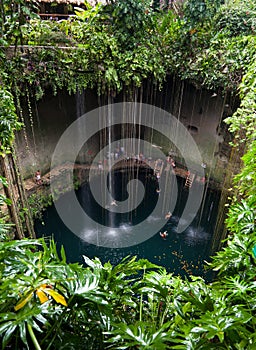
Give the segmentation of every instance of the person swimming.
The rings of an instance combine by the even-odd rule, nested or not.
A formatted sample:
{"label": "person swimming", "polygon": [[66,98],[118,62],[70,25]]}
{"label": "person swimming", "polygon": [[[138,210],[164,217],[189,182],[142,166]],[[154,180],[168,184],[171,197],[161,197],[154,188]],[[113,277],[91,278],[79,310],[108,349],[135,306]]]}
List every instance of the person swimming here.
{"label": "person swimming", "polygon": [[159,233],[161,237],[165,240],[168,235],[167,231],[163,231],[165,232],[161,232]]}
{"label": "person swimming", "polygon": [[165,218],[166,220],[171,218],[172,214],[170,211],[168,211],[165,216]]}
{"label": "person swimming", "polygon": [[118,203],[117,205],[116,200],[113,200],[111,203],[106,205],[105,208],[106,209],[110,209],[111,206],[118,206]]}

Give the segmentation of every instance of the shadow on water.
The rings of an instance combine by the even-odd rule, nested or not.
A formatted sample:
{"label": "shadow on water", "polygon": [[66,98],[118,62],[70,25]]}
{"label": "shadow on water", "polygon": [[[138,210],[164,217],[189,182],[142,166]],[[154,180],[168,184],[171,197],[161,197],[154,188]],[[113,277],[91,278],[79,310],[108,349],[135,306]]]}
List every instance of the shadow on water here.
{"label": "shadow on water", "polygon": [[[191,274],[201,276],[209,281],[213,278],[210,271],[206,272],[203,265],[205,260],[209,261],[210,250],[217,213],[219,198],[219,193],[208,189],[201,207],[190,225],[181,233],[177,233],[177,226],[185,206],[188,194],[188,190],[184,188],[184,178],[174,177],[178,184],[178,194],[175,207],[171,217],[161,229],[161,231],[167,231],[168,236],[164,240],[157,231],[154,236],[139,244],[123,248],[107,248],[88,243],[77,236],[66,227],[58,215],[54,206],[48,208],[43,215],[43,222],[35,221],[35,230],[38,237],[45,236],[53,236],[59,248],[63,244],[69,262],[83,262],[82,256],[85,255],[91,258],[98,257],[103,263],[109,261],[115,265],[128,255],[147,259],[153,263],[160,265],[166,268],[168,272],[172,272],[176,275],[187,276]],[[158,199],[159,193],[157,193],[158,183],[151,171],[145,169],[137,174],[139,179],[143,182],[145,190],[144,198],[137,208],[128,213],[112,213],[113,217],[109,220],[109,212],[95,201],[90,191],[90,187],[87,183],[76,192],[78,200],[85,211],[94,221],[109,227],[109,239],[115,239],[115,227],[121,228],[123,234],[129,234],[134,230],[133,226],[140,222],[144,222],[149,225],[160,219],[164,212],[155,215],[151,215]],[[113,196],[118,201],[126,200],[127,196],[126,186],[131,178],[131,173],[124,171],[116,171],[113,176],[114,190]],[[85,226],[87,236],[97,234],[97,228],[88,230]],[[100,177],[95,177],[92,181],[99,181],[100,187]],[[68,202],[69,193],[65,193],[65,198]],[[165,196],[161,191],[160,196]]]}

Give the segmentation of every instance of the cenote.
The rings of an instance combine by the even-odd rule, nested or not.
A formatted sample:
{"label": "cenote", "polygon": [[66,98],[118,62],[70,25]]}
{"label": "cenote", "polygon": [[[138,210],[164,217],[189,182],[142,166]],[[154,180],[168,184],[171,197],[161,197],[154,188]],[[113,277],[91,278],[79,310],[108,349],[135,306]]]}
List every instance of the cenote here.
{"label": "cenote", "polygon": [[70,350],[139,349],[151,350],[170,349],[226,349],[255,350],[256,336],[255,300],[256,250],[255,174],[256,48],[255,24],[256,1],[152,0],[18,0],[1,0],[0,13],[1,50],[0,59],[0,212],[0,264],[1,284],[0,341],[2,349]]}
{"label": "cenote", "polygon": [[[59,249],[63,245],[69,262],[77,262],[84,263],[83,255],[116,265],[126,256],[135,256],[139,259],[146,259],[177,275],[185,276],[196,275],[211,281],[212,274],[205,270],[205,264],[215,252],[222,233],[219,225],[223,202],[221,198],[220,176],[225,169],[215,156],[219,138],[216,132],[220,119],[216,112],[210,126],[198,114],[194,119],[193,125],[201,125],[199,134],[191,133],[191,128],[166,111],[151,104],[143,104],[143,95],[138,102],[127,102],[104,104],[88,113],[82,108],[84,95],[77,95],[76,117],[60,138],[53,153],[51,167],[53,171],[60,167],[64,177],[60,174],[51,179],[50,185],[52,194],[59,191],[63,194],[54,198],[54,205],[44,212],[42,223],[38,221],[34,225],[37,237],[53,237]],[[66,184],[67,179],[73,183],[77,181],[79,188],[69,192],[73,184]],[[166,231],[167,235],[165,240],[160,234]],[[171,212],[171,218],[166,218],[167,212]],[[69,171],[65,164],[71,164]]]}
{"label": "cenote", "polygon": [[[95,175],[91,181],[84,184],[76,191],[77,198],[83,209],[89,217],[99,224],[99,228],[90,228],[90,224],[84,222],[84,230],[79,237],[67,228],[59,216],[54,205],[50,207],[44,212],[42,221],[37,220],[35,224],[35,230],[38,236],[53,236],[59,249],[63,244],[69,262],[78,262],[83,263],[83,255],[93,258],[97,257],[104,263],[108,261],[115,265],[127,256],[132,256],[136,255],[138,259],[144,258],[165,268],[176,275],[187,276],[191,274],[202,276],[207,279],[211,279],[211,274],[204,269],[204,261],[210,259],[213,236],[216,221],[220,195],[218,191],[209,188],[206,184],[194,183],[194,186],[203,186],[204,193],[201,205],[194,219],[183,232],[177,233],[177,226],[180,219],[186,203],[189,189],[185,185],[185,179],[173,174],[169,177],[169,189],[166,194],[164,190],[168,175],[164,171],[160,180],[156,179],[152,168],[142,166],[113,170],[108,176],[108,187],[111,188],[112,194],[117,203],[126,200],[133,193],[128,193],[127,186],[130,180],[138,179],[144,185],[144,195],[142,200],[136,208],[126,213],[117,213],[109,211],[110,206],[107,202],[104,208],[97,203],[91,191],[91,186],[96,184],[102,192],[101,186],[104,186],[101,175]],[[137,237],[142,235],[146,237],[148,228],[162,220],[169,208],[172,208],[172,215],[154,235],[138,244],[129,243],[129,237],[132,233]],[[59,204],[63,203],[68,214],[72,215],[71,210],[68,206],[70,195],[68,191],[58,199]],[[114,246],[121,234],[123,240],[127,237],[129,246],[120,248]],[[174,183],[178,185],[177,197],[174,204],[172,202]],[[164,240],[159,233],[167,230],[168,237]],[[103,225],[107,228],[103,236],[98,235]],[[88,243],[88,236],[94,236],[95,244]],[[155,211],[157,201],[159,205]]]}

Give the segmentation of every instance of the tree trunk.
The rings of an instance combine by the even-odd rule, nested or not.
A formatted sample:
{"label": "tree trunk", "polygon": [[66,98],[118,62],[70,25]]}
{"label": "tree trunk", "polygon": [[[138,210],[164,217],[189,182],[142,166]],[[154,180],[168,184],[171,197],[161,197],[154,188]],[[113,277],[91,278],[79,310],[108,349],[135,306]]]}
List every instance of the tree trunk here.
{"label": "tree trunk", "polygon": [[13,181],[12,177],[9,163],[8,158],[8,156],[3,157],[1,155],[0,160],[3,175],[6,179],[8,183],[8,187],[4,186],[4,189],[6,197],[10,199],[11,203],[8,207],[9,212],[11,220],[15,225],[16,230],[15,234],[16,238],[20,239],[24,238],[24,234],[21,220],[19,214],[19,210],[17,206],[17,197],[15,194],[15,188],[13,185]]}

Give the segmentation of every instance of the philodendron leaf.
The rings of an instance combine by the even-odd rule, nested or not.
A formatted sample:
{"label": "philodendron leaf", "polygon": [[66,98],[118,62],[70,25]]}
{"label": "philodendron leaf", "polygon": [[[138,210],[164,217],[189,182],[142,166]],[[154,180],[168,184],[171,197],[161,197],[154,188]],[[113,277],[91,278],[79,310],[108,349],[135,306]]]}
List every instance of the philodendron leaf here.
{"label": "philodendron leaf", "polygon": [[5,334],[2,341],[2,348],[3,350],[6,346],[8,342],[12,336],[17,326],[16,324],[12,324],[6,329]]}
{"label": "philodendron leaf", "polygon": [[50,288],[45,288],[44,291],[46,293],[51,296],[52,296],[52,297],[56,302],[61,304],[65,306],[67,306],[67,303],[64,297],[65,296],[63,296],[54,290]]}
{"label": "philodendron leaf", "polygon": [[47,296],[42,289],[38,289],[36,292],[37,295],[39,299],[41,304],[42,304],[49,300]]}
{"label": "philodendron leaf", "polygon": [[83,258],[86,264],[90,267],[95,268],[99,267],[99,265],[94,262],[94,261],[87,257],[88,256],[83,255]]}
{"label": "philodendron leaf", "polygon": [[32,297],[33,296],[33,292],[30,292],[26,297],[17,304],[14,308],[15,311],[17,311],[24,307],[27,303]]}

